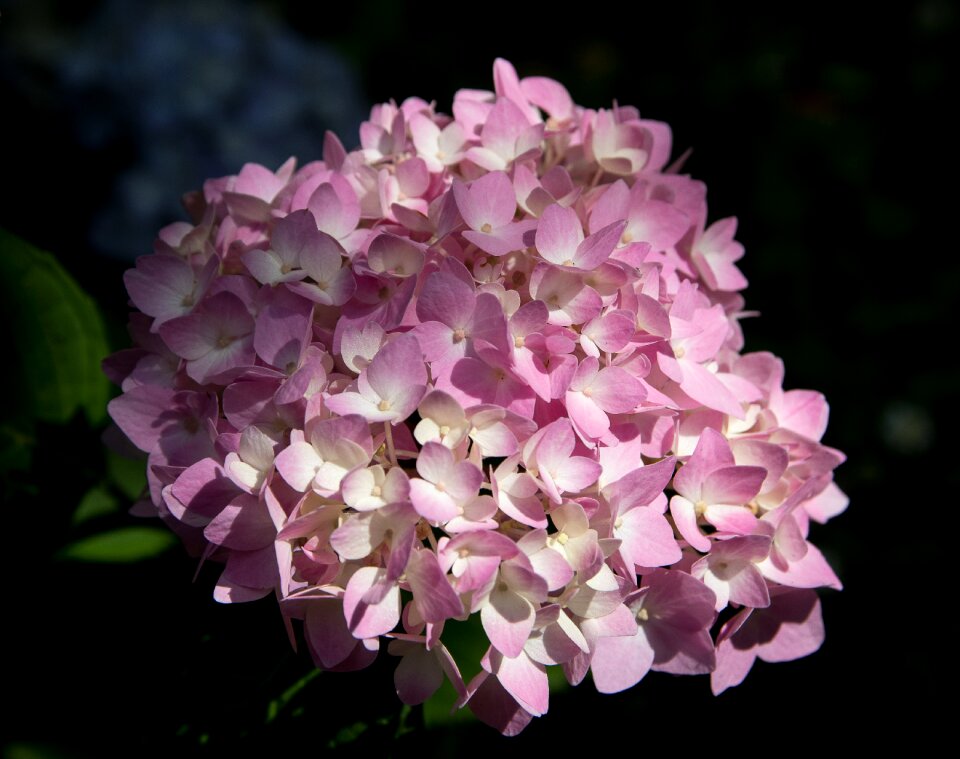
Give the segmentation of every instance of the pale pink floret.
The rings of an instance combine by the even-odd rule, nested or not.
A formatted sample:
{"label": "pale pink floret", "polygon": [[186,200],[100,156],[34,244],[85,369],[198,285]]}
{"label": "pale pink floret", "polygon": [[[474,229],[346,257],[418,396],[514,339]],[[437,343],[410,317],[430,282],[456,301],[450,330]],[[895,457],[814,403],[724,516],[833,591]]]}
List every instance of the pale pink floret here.
{"label": "pale pink floret", "polygon": [[433,390],[425,396],[418,407],[418,412],[421,418],[414,430],[414,436],[419,443],[437,442],[455,450],[466,437],[471,428],[463,409],[454,398],[440,390]]}
{"label": "pale pink floret", "polygon": [[480,134],[481,146],[470,148],[466,153],[466,158],[489,171],[506,170],[513,162],[533,157],[537,154],[544,129],[543,124],[530,124],[520,109],[510,99],[500,97],[488,114]]}
{"label": "pale pink floret", "polygon": [[570,270],[541,263],[533,271],[530,282],[530,294],[546,304],[549,312],[549,323],[561,326],[582,324],[596,317],[601,312],[603,305],[601,298],[595,289],[585,284],[580,274]]}
{"label": "pale pink floret", "polygon": [[289,283],[290,288],[302,296],[322,305],[342,305],[348,301],[356,289],[355,281],[349,267],[344,265],[345,251],[335,239],[326,233],[314,229],[306,232],[306,239],[299,255],[299,262],[307,278]]}
{"label": "pale pink floret", "polygon": [[203,267],[199,269],[180,258],[168,255],[143,256],[137,260],[136,268],[124,273],[124,282],[131,299],[143,313],[154,317],[153,331],[168,320],[190,313],[200,301],[216,271],[216,261],[212,259]]}
{"label": "pale pink floret", "polygon": [[371,269],[378,274],[386,274],[403,278],[417,275],[423,269],[424,255],[423,247],[407,239],[386,233],[377,236],[370,244],[367,255],[367,262]]}
{"label": "pale pink floret", "polygon": [[713,644],[708,631],[714,619],[714,594],[699,581],[683,572],[666,570],[653,573],[644,587],[628,596],[625,601],[636,624],[636,634],[598,637],[592,644],[591,670],[596,687],[600,692],[613,693],[633,686],[651,669],[679,674],[703,674],[712,670],[715,663]]}
{"label": "pale pink floret", "polygon": [[224,468],[227,474],[236,485],[249,493],[258,493],[267,474],[272,468],[278,443],[254,424],[242,431],[237,451],[228,453],[224,462]]}
{"label": "pale pink floret", "polygon": [[452,188],[457,207],[464,221],[470,229],[463,232],[464,238],[491,255],[500,256],[525,247],[524,235],[535,227],[535,222],[513,222],[517,204],[513,186],[508,176],[503,171],[492,171],[468,185],[455,181]]}
{"label": "pale pink floret", "polygon": [[[769,353],[742,354],[744,305],[735,218],[708,222],[705,185],[681,173],[686,154],[670,165],[671,130],[628,105],[590,111],[575,104],[563,85],[543,77],[520,78],[508,60],[496,60],[492,90],[460,89],[450,118],[419,97],[376,105],[360,129],[360,148],[349,152],[332,132],[323,137],[322,160],[270,169],[247,163],[237,175],[210,180],[184,200],[193,221],[171,224],[125,279],[132,303],[132,348],[107,359],[103,368],[124,390],[108,407],[120,431],[147,455],[147,496],[133,511],[163,517],[203,559],[225,563],[213,594],[223,604],[277,595],[291,641],[297,618],[317,667],[344,672],[370,666],[385,638],[399,662],[393,679],[402,702],[423,703],[448,678],[458,701],[504,734],[513,736],[548,709],[551,674],[577,685],[591,672],[600,692],[623,691],[652,671],[711,675],[714,693],[740,683],[756,658],[778,662],[812,653],[824,639],[816,588],[842,584],[808,534],[810,521],[826,522],[848,506],[832,475],[844,454],[820,443],[830,411],[821,393],[784,388],[784,364]],[[478,675],[465,684],[448,647],[472,619],[482,647],[459,663]]]}
{"label": "pale pink floret", "polygon": [[768,473],[763,467],[735,465],[732,450],[721,434],[707,427],[702,433],[695,452],[674,478],[674,486],[678,494],[670,500],[670,509],[678,529],[691,546],[702,552],[710,551],[711,543],[697,524],[701,518],[722,532],[739,535],[751,534],[756,527],[756,517],[747,504],[758,494]]}
{"label": "pale pink floret", "polygon": [[341,355],[346,366],[358,375],[366,368],[384,344],[385,331],[377,322],[369,322],[361,328],[351,325],[346,328],[341,339]]}
{"label": "pale pink floret", "polygon": [[512,658],[519,656],[532,631],[536,616],[537,605],[547,598],[547,584],[534,570],[525,555],[520,554],[501,563],[492,587],[480,609],[481,619],[484,629],[494,648],[505,656]]}
{"label": "pale pink floret", "polygon": [[691,257],[699,272],[708,286],[714,290],[729,291],[737,291],[747,287],[747,281],[734,263],[744,255],[744,247],[733,239],[737,225],[736,218],[728,218],[716,222],[704,231],[694,242],[691,252]]}
{"label": "pale pink floret", "polygon": [[576,444],[571,422],[562,418],[543,428],[527,442],[523,452],[523,460],[528,472],[538,480],[544,492],[555,503],[561,503],[561,494],[566,492],[578,493],[597,481],[602,469],[597,462],[582,456],[571,456]]}
{"label": "pale pink floret", "polygon": [[588,356],[581,361],[565,395],[565,403],[570,419],[581,438],[588,442],[598,441],[611,442],[608,437],[610,425],[609,414],[621,414],[633,411],[645,397],[646,393],[641,383],[626,371],[618,367],[606,367],[601,370],[597,358]]}
{"label": "pale pink floret", "polygon": [[824,639],[824,628],[819,600],[812,590],[779,589],[772,593],[770,606],[761,609],[745,608],[722,627],[717,639],[717,665],[711,676],[711,686],[714,694],[718,695],[728,688],[738,685],[743,681],[757,658],[770,663],[794,660],[811,654],[820,648]]}
{"label": "pale pink floret", "polygon": [[426,373],[419,344],[415,338],[409,335],[401,335],[383,346],[371,362],[361,373],[356,384],[356,390],[349,390],[327,399],[327,407],[339,414],[358,414],[370,422],[400,421],[407,418],[415,409],[426,390]]}
{"label": "pale pink floret", "polygon": [[770,538],[762,535],[750,535],[716,542],[712,546],[710,553],[692,565],[691,574],[704,582],[716,595],[716,608],[718,612],[730,603],[757,608],[769,605],[769,594],[766,583],[757,565],[769,555],[771,544]]}
{"label": "pale pink floret", "polygon": [[626,309],[616,309],[602,314],[584,325],[581,330],[580,345],[586,355],[598,358],[602,352],[609,353],[615,353],[624,349],[636,332],[636,321],[634,315]]}
{"label": "pale pink floret", "polygon": [[320,495],[329,496],[338,491],[343,478],[350,470],[369,462],[372,452],[372,445],[368,427],[360,416],[348,415],[343,417],[312,422],[308,427],[305,435],[291,435],[291,444],[277,456],[276,466],[284,480],[297,491],[304,492],[311,488]]}
{"label": "pale pink floret", "polygon": [[293,212],[276,223],[271,240],[271,247],[265,250],[255,249],[243,252],[242,259],[249,272],[262,284],[272,284],[301,280],[308,275],[301,267],[300,256],[303,250],[316,244],[318,239],[316,224],[312,214],[304,210]]}
{"label": "pale pink floret", "polygon": [[613,537],[621,541],[619,549],[620,555],[632,571],[635,566],[646,567],[669,566],[680,560],[682,554],[672,528],[656,502],[666,502],[663,491],[674,471],[675,462],[668,458],[654,464],[638,468],[603,488],[602,493],[610,505]]}
{"label": "pale pink floret", "polygon": [[187,375],[201,384],[217,380],[242,367],[252,365],[255,359],[254,336],[255,322],[247,307],[240,298],[230,292],[222,292],[205,299],[191,314],[164,322],[161,328],[161,336],[174,353],[186,360]]}
{"label": "pale pink floret", "polygon": [[421,322],[414,331],[427,362],[439,364],[447,364],[475,354],[474,343],[479,339],[504,352],[507,348],[507,322],[499,300],[490,293],[476,293],[472,287],[459,278],[445,271],[437,271],[427,278],[417,303],[417,315]]}
{"label": "pale pink floret", "polygon": [[613,251],[625,226],[623,221],[616,221],[585,238],[580,220],[573,209],[554,204],[545,209],[539,221],[535,237],[536,249],[544,259],[557,266],[583,271],[589,271],[595,269],[607,259]]}
{"label": "pale pink floret", "polygon": [[590,229],[598,230],[625,218],[626,222],[618,244],[622,246],[645,242],[654,251],[669,250],[678,243],[692,224],[687,214],[668,202],[648,197],[648,185],[644,182],[636,182],[630,189],[623,180],[619,180],[608,187],[592,210],[590,217]]}
{"label": "pale pink floret", "polygon": [[416,114],[411,120],[409,125],[412,139],[420,158],[424,160],[429,170],[434,174],[443,171],[444,167],[457,164],[463,157],[467,143],[466,135],[461,125],[457,121],[452,121],[441,129],[434,121],[424,114]]}
{"label": "pale pink floret", "polygon": [[500,532],[474,531],[458,535],[451,539],[441,539],[438,552],[441,568],[453,575],[452,585],[459,595],[468,596],[476,591],[483,591],[490,587],[502,561],[518,555],[520,551],[516,543]]}
{"label": "pale pink floret", "polygon": [[466,507],[476,496],[483,478],[482,472],[472,463],[465,461],[456,461],[450,449],[438,443],[426,442],[423,447],[417,460],[417,471],[420,476],[410,482],[410,499],[418,513],[433,523],[443,523],[462,515]]}
{"label": "pale pink floret", "polygon": [[595,114],[589,139],[587,143],[592,157],[604,171],[619,175],[632,175],[644,168],[650,159],[650,148],[648,136],[637,121],[618,122],[616,112],[602,109]]}
{"label": "pale pink floret", "polygon": [[599,536],[596,530],[592,529],[583,507],[576,502],[567,501],[550,511],[550,517],[558,531],[548,539],[548,545],[562,555],[571,568],[579,574],[582,581],[588,580],[600,571],[604,558],[599,541]]}
{"label": "pale pink floret", "polygon": [[395,467],[385,472],[382,466],[375,465],[371,467],[355,469],[344,477],[341,483],[341,493],[345,504],[359,511],[369,511],[393,503],[400,503],[409,499],[410,489],[409,481],[403,470]]}

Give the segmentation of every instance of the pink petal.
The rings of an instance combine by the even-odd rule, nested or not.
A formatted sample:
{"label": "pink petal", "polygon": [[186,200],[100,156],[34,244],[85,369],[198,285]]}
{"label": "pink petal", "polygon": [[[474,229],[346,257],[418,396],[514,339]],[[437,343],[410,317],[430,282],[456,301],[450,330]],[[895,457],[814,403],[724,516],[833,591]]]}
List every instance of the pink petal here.
{"label": "pink petal", "polygon": [[621,551],[631,564],[644,567],[669,566],[680,560],[682,553],[674,536],[673,530],[664,515],[649,507],[641,506],[622,513],[618,520],[623,522],[614,535],[622,540]]}
{"label": "pink petal", "polygon": [[670,511],[676,525],[683,538],[694,548],[702,553],[710,550],[711,542],[700,530],[697,525],[697,518],[694,506],[687,498],[676,494],[670,501]]}
{"label": "pink petal", "polygon": [[576,212],[572,209],[553,204],[544,211],[537,227],[535,242],[537,250],[543,258],[557,265],[564,265],[566,261],[572,261],[576,255],[578,247],[584,239],[582,226]]}
{"label": "pink petal", "polygon": [[[513,220],[516,209],[516,200],[512,183],[507,175],[501,171],[491,171],[467,186],[455,181],[453,189],[459,211],[464,220],[473,230],[487,232],[504,226]],[[511,153],[513,149],[512,143],[510,149]]]}
{"label": "pink petal", "polygon": [[346,587],[343,600],[344,608],[344,615],[350,630],[355,638],[374,638],[391,631],[400,620],[400,587],[394,584],[378,603],[368,604],[362,600],[371,588],[385,578],[385,571],[374,567],[361,567],[351,578]]}
{"label": "pink petal", "polygon": [[417,315],[421,322],[435,321],[440,322],[452,328],[466,327],[474,310],[476,296],[472,287],[446,272],[438,271],[428,276],[417,300]]}
{"label": "pink petal", "polygon": [[519,734],[533,718],[505,689],[495,677],[482,670],[471,682],[469,688],[472,693],[468,705],[473,713],[484,723],[496,729],[505,736],[514,736]]}
{"label": "pink petal", "polygon": [[416,605],[422,619],[429,623],[439,623],[446,619],[458,616],[463,613],[463,607],[459,597],[452,588],[438,562],[436,554],[428,550],[416,550],[412,554],[406,568],[406,575],[412,591]]}
{"label": "pink petal", "polygon": [[419,394],[412,406],[401,418],[408,416],[416,407],[424,393],[427,379],[427,375],[419,345],[413,335],[400,335],[390,341],[379,351],[365,371],[369,384],[382,398],[402,400],[404,411],[409,403],[409,396]]}
{"label": "pink petal", "polygon": [[738,505],[747,503],[758,494],[767,474],[766,468],[750,466],[729,466],[718,468],[707,475],[703,482],[701,493],[704,500],[710,504],[717,504]]}
{"label": "pink petal", "polygon": [[626,224],[624,220],[610,225],[589,236],[579,244],[574,259],[574,265],[581,269],[588,271],[595,269],[608,259],[619,241],[622,232]]}
{"label": "pink petal", "polygon": [[413,705],[422,703],[432,696],[443,682],[443,671],[434,653],[427,650],[422,644],[404,642],[405,652],[394,673],[394,681],[398,696],[403,703]]}
{"label": "pink petal", "polygon": [[213,543],[238,551],[249,551],[259,549],[273,544],[277,531],[265,504],[252,496],[244,495],[236,498],[221,511],[204,529],[204,536]]}
{"label": "pink petal", "polygon": [[481,619],[484,630],[494,647],[506,656],[513,657],[520,655],[533,627],[535,616],[534,606],[525,598],[510,590],[501,590],[495,586],[481,612]]}
{"label": "pink petal", "polygon": [[308,601],[304,625],[308,644],[321,666],[328,669],[344,661],[358,644],[357,639],[352,636],[345,622],[342,602],[337,599],[320,599]]}
{"label": "pink petal", "polygon": [[600,693],[616,693],[632,687],[646,675],[653,663],[654,653],[647,640],[641,627],[634,636],[601,637],[595,641],[590,667],[595,686]]}
{"label": "pink petal", "polygon": [[494,671],[501,684],[526,710],[535,716],[541,716],[547,712],[549,699],[549,683],[544,667],[532,661],[524,652],[515,657],[499,656],[499,661],[494,664]]}

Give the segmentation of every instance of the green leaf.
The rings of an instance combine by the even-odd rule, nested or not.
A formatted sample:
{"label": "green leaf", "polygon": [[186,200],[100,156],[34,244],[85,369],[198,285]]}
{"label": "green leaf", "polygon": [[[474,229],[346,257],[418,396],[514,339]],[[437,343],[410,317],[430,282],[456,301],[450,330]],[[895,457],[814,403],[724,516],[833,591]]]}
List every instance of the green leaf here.
{"label": "green leaf", "polygon": [[59,749],[45,744],[20,742],[16,742],[4,745],[2,755],[4,759],[65,759],[68,755],[64,753]]}
{"label": "green leaf", "polygon": [[7,424],[0,424],[0,473],[28,469],[30,465],[33,447],[36,443],[31,424],[27,423],[19,425]]}
{"label": "green leaf", "polygon": [[75,510],[72,519],[73,524],[77,525],[95,518],[109,514],[116,513],[120,508],[118,500],[112,493],[103,486],[99,485],[92,488],[86,493]]}
{"label": "green leaf", "polygon": [[165,528],[147,527],[124,527],[84,538],[65,547],[60,553],[61,558],[81,561],[105,563],[127,563],[152,558],[161,554],[177,542],[175,536]]}
{"label": "green leaf", "polygon": [[321,670],[317,669],[313,669],[301,678],[284,691],[278,698],[272,699],[268,705],[267,714],[265,722],[268,724],[275,720],[282,710],[287,707],[292,700],[313,680],[321,674]]}
{"label": "green leaf", "polygon": [[475,722],[477,719],[469,708],[465,707],[454,711],[454,706],[459,695],[449,681],[445,679],[441,686],[423,705],[423,715],[424,725],[428,728],[463,723]]}
{"label": "green leaf", "polygon": [[328,748],[332,749],[342,745],[351,743],[357,740],[370,727],[365,723],[359,721],[349,726],[342,728],[333,739],[328,742]]}
{"label": "green leaf", "polygon": [[53,423],[66,423],[81,408],[91,423],[96,424],[105,419],[105,408],[108,398],[108,383],[100,368],[100,360],[109,353],[102,319],[93,301],[51,255],[0,229],[0,311],[7,334],[13,341],[13,356],[8,365],[13,368],[20,414],[28,414],[30,418]]}
{"label": "green leaf", "polygon": [[107,475],[109,482],[113,485],[125,496],[132,501],[138,499],[143,493],[147,485],[146,474],[146,459],[132,459],[121,456],[108,449],[107,454]]}

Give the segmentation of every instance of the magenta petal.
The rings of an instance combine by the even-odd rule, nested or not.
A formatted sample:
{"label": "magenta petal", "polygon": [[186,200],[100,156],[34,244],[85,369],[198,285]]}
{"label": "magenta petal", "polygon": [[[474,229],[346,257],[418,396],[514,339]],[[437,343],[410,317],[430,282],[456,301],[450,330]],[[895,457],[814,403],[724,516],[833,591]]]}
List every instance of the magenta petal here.
{"label": "magenta petal", "polygon": [[791,562],[786,570],[779,569],[769,560],[763,562],[759,565],[763,574],[774,582],[787,586],[799,588],[832,587],[836,589],[842,589],[842,584],[817,547],[808,542],[806,554],[799,560],[795,562]]}
{"label": "magenta petal", "polygon": [[600,463],[584,457],[574,456],[569,459],[566,465],[555,474],[554,480],[558,488],[563,492],[578,493],[596,482],[602,470]]}
{"label": "magenta petal", "polygon": [[741,506],[713,505],[708,507],[704,515],[707,521],[714,526],[721,532],[737,535],[750,535],[757,529],[757,519],[749,508]]}
{"label": "magenta petal", "polygon": [[716,652],[716,667],[711,674],[711,688],[714,695],[718,695],[728,688],[737,686],[744,680],[756,660],[755,639],[753,635],[739,638],[735,643],[731,636],[725,636],[728,630],[737,628],[745,622],[754,610],[749,608],[744,610],[725,624],[720,634]]}
{"label": "magenta petal", "polygon": [[576,255],[578,247],[584,239],[582,226],[574,210],[554,204],[545,210],[541,217],[536,231],[535,242],[537,250],[543,258],[557,265],[563,265],[568,261],[572,262]]}
{"label": "magenta petal", "polygon": [[587,397],[582,392],[566,392],[564,402],[571,421],[585,440],[597,440],[603,437],[609,430],[610,422],[607,415],[592,399]]}
{"label": "magenta petal", "polygon": [[147,385],[134,388],[109,402],[108,409],[110,416],[128,438],[142,451],[149,452],[156,447],[165,428],[178,423],[173,418],[165,422],[164,412],[171,406],[176,392],[170,389]]}
{"label": "magenta petal", "polygon": [[685,393],[695,400],[710,408],[715,409],[738,419],[744,419],[744,412],[738,400],[720,381],[717,376],[702,365],[682,358],[679,362],[683,373],[683,379],[679,386]]}
{"label": "magenta petal", "polygon": [[598,267],[610,256],[620,239],[621,234],[626,224],[624,220],[612,224],[587,237],[578,247],[574,259],[574,265],[581,269],[589,271]]}

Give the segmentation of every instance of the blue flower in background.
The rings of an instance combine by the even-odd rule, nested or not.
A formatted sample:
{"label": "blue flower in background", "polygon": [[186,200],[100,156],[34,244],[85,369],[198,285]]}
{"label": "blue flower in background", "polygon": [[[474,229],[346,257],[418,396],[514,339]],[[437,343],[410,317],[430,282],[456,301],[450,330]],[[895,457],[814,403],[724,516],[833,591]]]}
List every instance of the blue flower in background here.
{"label": "blue flower in background", "polygon": [[72,117],[78,143],[93,150],[109,150],[127,143],[136,159],[117,176],[110,201],[91,223],[92,247],[104,253],[129,259],[148,252],[156,229],[185,215],[176,200],[179,193],[198,188],[203,178],[236,172],[244,162],[256,162],[275,167],[294,154],[303,162],[319,158],[325,129],[342,134],[354,134],[364,114],[356,76],[344,60],[324,45],[300,38],[279,19],[258,5],[217,0],[198,4],[180,0],[150,0],[134,3],[110,0],[74,35],[68,55],[58,55],[52,64]]}

